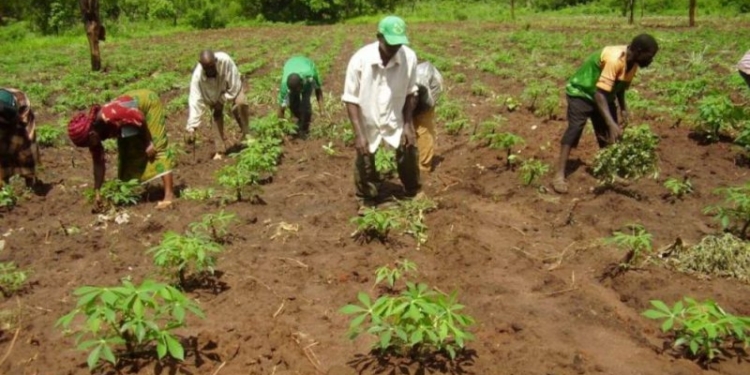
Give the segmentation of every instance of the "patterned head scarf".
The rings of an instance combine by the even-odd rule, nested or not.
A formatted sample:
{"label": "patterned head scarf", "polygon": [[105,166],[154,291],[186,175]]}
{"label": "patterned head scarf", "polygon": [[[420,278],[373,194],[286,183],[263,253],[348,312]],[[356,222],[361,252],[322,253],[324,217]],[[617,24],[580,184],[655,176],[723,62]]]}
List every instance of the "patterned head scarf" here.
{"label": "patterned head scarf", "polygon": [[89,133],[91,129],[91,127],[100,108],[97,104],[90,109],[88,113],[82,112],[77,113],[70,121],[68,125],[68,135],[73,144],[79,147],[84,147],[88,146]]}

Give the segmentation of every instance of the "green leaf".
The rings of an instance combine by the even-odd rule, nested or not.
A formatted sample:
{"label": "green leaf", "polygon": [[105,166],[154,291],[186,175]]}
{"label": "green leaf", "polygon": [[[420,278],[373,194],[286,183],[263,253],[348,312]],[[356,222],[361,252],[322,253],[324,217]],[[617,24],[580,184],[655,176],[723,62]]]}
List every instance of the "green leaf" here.
{"label": "green leaf", "polygon": [[102,350],[102,355],[104,359],[108,361],[114,365],[117,361],[116,358],[111,349],[108,345],[103,345]]}
{"label": "green leaf", "polygon": [[392,335],[391,331],[385,331],[380,337],[380,341],[379,341],[381,349],[385,349],[389,347]]}
{"label": "green leaf", "polygon": [[360,326],[368,315],[369,314],[363,314],[359,316],[358,316],[351,321],[350,325],[350,329],[353,329]]}
{"label": "green leaf", "polygon": [[369,308],[371,307],[371,300],[368,294],[363,292],[359,292],[361,293],[358,293],[358,300],[365,306]]}
{"label": "green leaf", "polygon": [[666,320],[665,320],[661,327],[662,332],[666,332],[670,330],[673,327],[674,323],[674,318],[670,318]]}
{"label": "green leaf", "polygon": [[93,370],[96,366],[99,361],[100,355],[101,350],[103,345],[101,344],[94,348],[89,355],[87,359],[87,363],[90,370]]}
{"label": "green leaf", "polygon": [[166,341],[163,336],[162,339],[161,337],[157,342],[157,354],[159,359],[161,359],[166,355],[167,351],[167,348]]}
{"label": "green leaf", "polygon": [[690,342],[689,347],[692,354],[695,355],[698,353],[699,345],[697,341],[694,340]]}
{"label": "green leaf", "polygon": [[184,351],[183,347],[180,342],[170,335],[166,334],[165,336],[168,348],[169,353],[174,359],[184,360]]}
{"label": "green leaf", "polygon": [[659,300],[651,300],[650,302],[657,310],[665,313],[669,315],[671,312],[671,310],[663,301]]}
{"label": "green leaf", "polygon": [[359,306],[350,304],[345,306],[340,309],[340,313],[348,315],[364,312],[368,311],[367,310]]}

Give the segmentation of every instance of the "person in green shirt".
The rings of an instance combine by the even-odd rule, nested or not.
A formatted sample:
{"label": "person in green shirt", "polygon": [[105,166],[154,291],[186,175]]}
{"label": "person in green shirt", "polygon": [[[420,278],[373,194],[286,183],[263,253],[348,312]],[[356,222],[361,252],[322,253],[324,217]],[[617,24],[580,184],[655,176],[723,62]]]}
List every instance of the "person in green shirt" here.
{"label": "person in green shirt", "polygon": [[[624,93],[629,86],[639,67],[644,68],[650,65],[659,49],[657,41],[650,34],[642,34],[635,37],[629,45],[607,46],[591,55],[568,81],[566,87],[568,107],[567,111],[568,127],[561,140],[561,149],[556,174],[552,182],[553,189],[560,194],[569,192],[565,174],[567,163],[571,149],[577,147],[587,120],[591,119],[600,149],[618,140],[629,119]],[[622,127],[618,126],[617,106],[619,107]]]}
{"label": "person in green shirt", "polygon": [[306,57],[302,56],[295,56],[286,61],[283,69],[283,73],[279,93],[279,118],[283,118],[286,107],[290,107],[289,108],[296,120],[298,128],[298,137],[305,139],[309,130],[312,112],[311,103],[312,92],[314,89],[320,113],[323,113],[323,101],[322,86],[318,71],[313,61]]}

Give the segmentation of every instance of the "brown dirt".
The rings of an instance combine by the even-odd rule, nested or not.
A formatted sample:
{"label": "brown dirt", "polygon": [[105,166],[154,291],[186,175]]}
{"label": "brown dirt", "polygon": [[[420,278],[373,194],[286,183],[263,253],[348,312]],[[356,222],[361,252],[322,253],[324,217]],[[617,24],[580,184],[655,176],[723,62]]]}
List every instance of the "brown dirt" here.
{"label": "brown dirt", "polygon": [[[311,344],[323,372],[331,375],[456,373],[469,374],[747,374],[750,370],[741,358],[726,358],[705,370],[694,362],[662,353],[663,340],[656,323],[639,316],[652,298],[672,302],[684,296],[712,298],[735,313],[750,315],[749,286],[727,280],[698,280],[654,265],[600,282],[601,273],[624,255],[617,250],[592,244],[627,223],[639,221],[653,234],[657,249],[679,237],[693,243],[717,229],[709,217],[700,214],[703,207],[716,201],[711,189],[743,180],[749,172],[733,164],[734,154],[724,143],[698,147],[685,130],[652,124],[662,139],[660,148],[662,176],[674,176],[689,172],[697,192],[674,204],[661,199],[663,182],[644,179],[629,186],[630,196],[613,191],[594,194],[595,181],[586,170],[596,150],[592,135],[586,134],[574,156],[570,194],[564,196],[520,185],[516,172],[506,170],[500,153],[468,144],[468,135],[439,135],[440,166],[424,180],[426,194],[440,203],[437,211],[428,215],[429,241],[417,252],[412,238],[398,236],[396,244],[356,244],[349,236],[355,211],[351,170],[354,150],[338,145],[341,157],[326,157],[321,148],[328,140],[289,141],[284,144],[285,156],[271,184],[264,186],[263,205],[236,202],[224,208],[239,218],[232,228],[233,239],[219,259],[218,268],[228,289],[218,294],[201,289],[190,293],[206,312],[206,320],[189,319],[189,326],[180,332],[189,351],[185,363],[141,361],[121,373],[144,374],[313,374],[317,371],[301,348]],[[92,183],[88,152],[67,147],[43,150],[43,181],[52,184],[47,196],[35,196],[1,217],[0,233],[8,244],[1,257],[33,271],[29,291],[0,303],[0,311],[21,308],[19,337],[14,342],[12,330],[0,331],[0,354],[10,353],[0,370],[4,374],[86,374],[85,353],[75,350],[72,340],[54,327],[55,320],[74,307],[73,289],[83,285],[113,285],[127,275],[138,281],[157,273],[145,251],[158,243],[164,230],[181,231],[203,214],[219,210],[212,205],[180,200],[172,211],[153,211],[155,198],[128,209],[132,221],[125,225],[93,226],[96,219],[80,192]],[[419,279],[445,291],[458,290],[460,301],[477,321],[467,354],[455,363],[392,361],[379,363],[368,354],[370,339],[347,340],[348,319],[336,311],[372,285],[374,269],[406,257],[419,265]],[[496,91],[507,88],[517,95],[521,89],[505,81],[465,66],[466,83],[455,84],[450,94],[461,99],[472,123],[504,113],[508,128],[527,139],[523,153],[553,165],[565,121],[543,121],[522,110],[507,114],[490,98],[474,98],[470,93],[471,83],[480,78]],[[210,129],[203,126],[197,155],[183,155],[175,175],[178,187],[216,185],[212,174],[227,161],[211,161]],[[289,33],[285,30],[269,28],[208,32],[203,42],[257,36],[264,42]],[[326,80],[326,92],[340,93],[346,61],[357,46],[347,41]],[[168,118],[171,134],[180,134],[186,114],[184,110]],[[348,26],[348,40],[370,35],[369,28]],[[300,226],[297,232],[276,232],[281,222]],[[81,228],[81,233],[65,236],[60,226]],[[332,29],[319,27],[294,32],[301,35]],[[260,70],[281,66],[277,61]]]}

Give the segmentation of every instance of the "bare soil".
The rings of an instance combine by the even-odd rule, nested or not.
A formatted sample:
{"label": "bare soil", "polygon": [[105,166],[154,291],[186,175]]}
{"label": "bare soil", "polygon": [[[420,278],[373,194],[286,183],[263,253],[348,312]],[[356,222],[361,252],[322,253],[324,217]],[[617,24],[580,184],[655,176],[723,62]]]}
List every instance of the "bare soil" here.
{"label": "bare soil", "polygon": [[[656,323],[639,316],[653,298],[671,303],[685,296],[714,299],[733,313],[750,315],[749,286],[730,280],[702,280],[668,270],[656,263],[613,277],[601,277],[610,265],[618,263],[625,253],[595,242],[628,223],[640,222],[653,234],[656,249],[680,238],[691,244],[719,229],[701,210],[718,199],[710,193],[715,187],[743,182],[749,171],[734,164],[735,153],[727,144],[697,145],[684,129],[651,122],[660,137],[661,177],[657,180],[642,179],[618,191],[595,192],[596,181],[587,170],[597,149],[593,135],[587,133],[573,156],[569,195],[557,195],[549,189],[550,172],[540,188],[521,186],[517,172],[506,170],[502,153],[479,147],[468,141],[470,129],[459,136],[447,136],[439,123],[438,167],[423,178],[425,193],[440,204],[438,210],[426,216],[430,240],[417,252],[413,238],[396,236],[395,244],[357,243],[349,237],[355,226],[349,222],[356,213],[352,176],[354,149],[338,145],[339,156],[328,157],[321,148],[328,140],[287,140],[280,169],[261,195],[265,204],[233,203],[224,208],[238,217],[231,229],[232,237],[217,266],[225,291],[198,290],[189,293],[206,312],[206,320],[189,319],[189,326],[179,332],[188,351],[185,363],[139,359],[118,370],[106,366],[101,372],[109,374],[318,374],[621,374],[747,374],[750,370],[743,357],[727,356],[705,368],[693,361],[669,355]],[[220,210],[215,204],[179,200],[173,210],[154,211],[159,190],[136,206],[128,208],[129,224],[98,223],[81,191],[92,184],[89,152],[67,146],[43,150],[42,180],[50,186],[46,194],[21,201],[16,209],[0,214],[0,234],[7,243],[0,257],[32,271],[30,288],[20,296],[0,301],[0,310],[19,311],[20,329],[0,329],[0,374],[87,374],[86,353],[76,350],[72,339],[53,326],[56,320],[75,306],[74,289],[84,285],[114,285],[127,275],[138,281],[157,274],[147,250],[158,243],[166,230],[182,231],[203,214]],[[356,300],[356,293],[372,288],[376,268],[407,257],[419,266],[418,279],[445,291],[458,290],[461,303],[478,322],[472,329],[476,339],[455,363],[439,357],[422,363],[405,359],[380,360],[368,353],[372,340],[364,337],[352,342],[344,336],[349,322],[337,309]],[[450,97],[461,99],[472,124],[501,113],[508,119],[506,128],[527,139],[522,157],[534,156],[553,166],[565,120],[543,121],[524,109],[509,113],[492,99],[471,96],[471,83],[480,79],[494,91],[519,95],[523,87],[511,79],[500,79],[465,65],[455,69],[468,75],[465,83],[451,83]],[[210,129],[204,125],[195,155],[189,147],[174,175],[179,188],[216,186],[214,172],[228,161],[213,161]],[[369,38],[373,31],[363,26],[345,26],[349,31],[339,57],[324,80],[325,90],[339,96],[347,60],[358,46],[352,41]],[[288,36],[291,31],[277,27],[206,32],[202,42],[251,41],[256,34],[265,41]],[[689,173],[697,192],[673,203],[662,199],[664,178]],[[187,113],[185,109],[168,117],[170,140],[180,142]],[[330,27],[294,27],[294,35],[330,33]],[[279,67],[285,57],[280,57],[248,78],[251,85],[253,77]],[[412,32],[427,32],[441,25],[417,25]],[[270,105],[252,109],[258,115],[275,109]],[[80,233],[66,235],[62,228],[80,228]],[[109,175],[114,175],[115,156],[110,156]],[[153,39],[152,43],[165,43],[178,36]],[[41,109],[44,121],[58,119]],[[226,125],[236,138],[236,126],[230,122]],[[163,96],[176,97],[177,89]]]}

